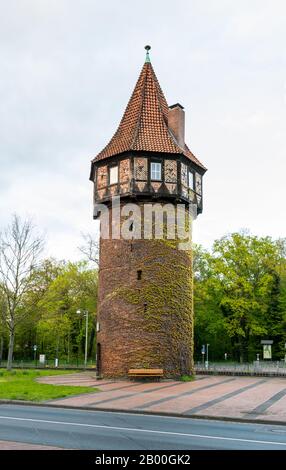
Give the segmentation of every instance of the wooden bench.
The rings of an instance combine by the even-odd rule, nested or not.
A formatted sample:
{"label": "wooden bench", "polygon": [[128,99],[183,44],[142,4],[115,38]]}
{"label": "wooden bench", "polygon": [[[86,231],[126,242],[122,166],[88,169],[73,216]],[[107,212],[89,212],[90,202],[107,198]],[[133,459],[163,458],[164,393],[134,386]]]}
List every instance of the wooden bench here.
{"label": "wooden bench", "polygon": [[163,369],[131,369],[128,371],[128,375],[129,377],[138,378],[144,378],[148,377],[153,378],[153,377],[158,378],[163,377]]}

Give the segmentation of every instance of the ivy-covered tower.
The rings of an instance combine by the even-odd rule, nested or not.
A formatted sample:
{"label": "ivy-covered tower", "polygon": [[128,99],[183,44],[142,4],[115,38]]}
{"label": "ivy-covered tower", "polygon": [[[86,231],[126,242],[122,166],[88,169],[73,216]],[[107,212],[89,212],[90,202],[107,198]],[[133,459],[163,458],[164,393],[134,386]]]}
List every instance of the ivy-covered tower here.
{"label": "ivy-covered tower", "polygon": [[[181,104],[168,105],[155,74],[149,58],[150,46],[146,46],[146,59],[136,85],[117,130],[107,146],[92,160],[90,178],[94,185],[95,218],[100,218],[101,229],[100,246],[98,312],[97,323],[97,372],[102,377],[126,377],[130,368],[162,368],[166,377],[193,373],[193,307],[192,254],[190,249],[180,249],[177,225],[173,235],[166,234],[167,220],[162,216],[163,235],[158,237],[156,226],[156,216],[151,214],[151,234],[146,235],[145,222],[150,204],[163,209],[167,203],[176,209],[180,206],[187,212],[190,205],[196,207],[198,213],[202,212],[202,178],[206,169],[190,150],[185,142],[184,108]],[[116,199],[117,213],[114,209]]]}

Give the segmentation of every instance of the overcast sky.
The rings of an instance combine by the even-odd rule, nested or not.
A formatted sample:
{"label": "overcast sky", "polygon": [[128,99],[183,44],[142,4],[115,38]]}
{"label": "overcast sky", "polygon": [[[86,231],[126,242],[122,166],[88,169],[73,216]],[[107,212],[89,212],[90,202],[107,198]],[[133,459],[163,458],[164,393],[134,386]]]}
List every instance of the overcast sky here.
{"label": "overcast sky", "polygon": [[171,0],[104,0],[0,0],[0,226],[7,224],[12,213],[32,216],[35,222],[47,235],[47,254],[62,258],[77,259],[81,232],[93,232],[97,225],[92,219],[92,185],[89,181],[90,159],[102,149],[115,131],[139,74],[145,58],[144,44],[151,44],[151,61],[169,104],[179,102],[184,105],[186,113],[186,139],[191,149],[208,168],[204,184],[204,211],[195,222],[195,241],[209,247],[213,240],[231,231],[247,228],[256,235],[286,236],[285,199],[286,75],[286,4],[284,0]]}

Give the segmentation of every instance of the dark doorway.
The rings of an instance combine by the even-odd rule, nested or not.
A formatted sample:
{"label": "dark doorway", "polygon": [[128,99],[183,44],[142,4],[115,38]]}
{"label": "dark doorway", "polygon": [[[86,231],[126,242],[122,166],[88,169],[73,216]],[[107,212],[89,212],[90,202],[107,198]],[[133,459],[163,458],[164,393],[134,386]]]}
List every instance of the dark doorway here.
{"label": "dark doorway", "polygon": [[96,352],[96,372],[98,377],[102,376],[101,375],[101,344],[99,343],[97,343]]}

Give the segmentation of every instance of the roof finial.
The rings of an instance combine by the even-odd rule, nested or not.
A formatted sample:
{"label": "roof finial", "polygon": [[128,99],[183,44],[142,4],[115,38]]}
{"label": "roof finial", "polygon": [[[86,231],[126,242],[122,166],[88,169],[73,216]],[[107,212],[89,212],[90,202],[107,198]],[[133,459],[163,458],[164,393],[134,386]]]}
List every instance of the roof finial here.
{"label": "roof finial", "polygon": [[149,63],[151,62],[150,59],[149,55],[149,51],[151,48],[151,46],[150,45],[146,45],[145,48],[146,52],[146,56],[145,63]]}

